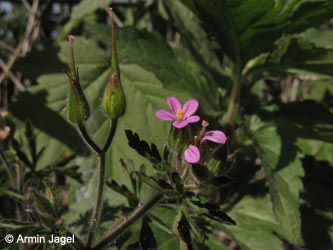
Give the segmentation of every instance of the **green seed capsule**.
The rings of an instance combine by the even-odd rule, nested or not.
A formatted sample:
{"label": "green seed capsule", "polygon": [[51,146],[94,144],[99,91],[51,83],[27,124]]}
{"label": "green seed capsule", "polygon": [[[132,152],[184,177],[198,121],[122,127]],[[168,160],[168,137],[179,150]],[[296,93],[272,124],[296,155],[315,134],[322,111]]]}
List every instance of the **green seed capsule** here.
{"label": "green seed capsule", "polygon": [[68,115],[69,120],[74,123],[78,124],[82,124],[83,122],[89,118],[90,114],[89,106],[81,87],[80,88],[79,82],[73,81],[73,79],[70,79],[70,85],[68,95],[67,109]]}
{"label": "green seed capsule", "polygon": [[67,105],[67,109],[68,117],[70,121],[77,124],[81,124],[90,117],[90,111],[88,103],[80,84],[78,71],[75,67],[74,55],[73,46],[73,40],[74,42],[73,36],[69,36],[70,54],[70,72],[68,73],[69,79],[69,87]]}
{"label": "green seed capsule", "polygon": [[118,118],[124,115],[126,108],[126,100],[124,92],[122,88],[118,73],[112,71],[108,85],[105,90],[103,98],[102,103],[103,110],[106,115],[112,119]]}
{"label": "green seed capsule", "polygon": [[112,29],[112,47],[111,68],[111,72],[109,82],[105,90],[102,102],[102,107],[105,114],[112,119],[118,118],[124,115],[126,108],[126,99],[121,83],[120,76],[120,72],[118,62],[116,47],[115,31],[115,27],[112,9],[110,7],[109,12],[111,17]]}

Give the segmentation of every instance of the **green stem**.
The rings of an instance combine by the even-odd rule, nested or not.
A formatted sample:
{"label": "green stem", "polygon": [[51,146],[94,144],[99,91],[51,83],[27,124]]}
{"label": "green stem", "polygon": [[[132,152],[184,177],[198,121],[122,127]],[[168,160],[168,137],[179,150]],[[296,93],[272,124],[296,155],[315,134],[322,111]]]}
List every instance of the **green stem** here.
{"label": "green stem", "polygon": [[81,125],[78,125],[79,129],[81,133],[81,134],[86,142],[95,152],[99,154],[102,153],[102,149],[95,143],[89,135],[87,131],[86,130],[85,126],[83,124],[79,124]]}
{"label": "green stem", "polygon": [[108,232],[105,236],[103,236],[101,240],[92,247],[92,250],[97,250],[102,249],[111,242],[115,239],[126,230],[134,223],[139,219],[145,214],[155,205],[163,198],[163,194],[159,192],[157,192],[145,203],[137,208],[129,217],[124,220],[125,221],[112,230]]}
{"label": "green stem", "polygon": [[111,125],[109,134],[107,139],[103,147],[102,151],[105,152],[107,151],[112,141],[115,134],[118,122],[118,121],[117,117],[116,119],[112,119],[112,123]]}
{"label": "green stem", "polygon": [[222,121],[222,125],[233,125],[234,123],[240,107],[241,93],[242,82],[240,78],[240,77],[235,76],[235,81],[232,89],[231,96],[229,102],[227,111],[225,115],[223,116]]}
{"label": "green stem", "polygon": [[99,163],[99,171],[98,178],[97,193],[95,205],[92,216],[89,230],[88,234],[88,238],[86,246],[86,249],[90,249],[92,243],[94,238],[94,236],[99,224],[103,202],[103,196],[105,184],[105,169],[106,153],[110,146],[114,137],[118,123],[118,119],[113,119],[111,124],[109,133],[106,141],[102,149],[93,142],[85,129],[80,128],[81,133],[87,141],[88,144],[98,153]]}
{"label": "green stem", "polygon": [[86,249],[90,249],[95,233],[99,224],[101,211],[102,207],[105,182],[105,152],[103,152],[99,154],[99,172],[98,177],[97,194],[96,198],[95,205],[92,216],[88,235],[88,239]]}

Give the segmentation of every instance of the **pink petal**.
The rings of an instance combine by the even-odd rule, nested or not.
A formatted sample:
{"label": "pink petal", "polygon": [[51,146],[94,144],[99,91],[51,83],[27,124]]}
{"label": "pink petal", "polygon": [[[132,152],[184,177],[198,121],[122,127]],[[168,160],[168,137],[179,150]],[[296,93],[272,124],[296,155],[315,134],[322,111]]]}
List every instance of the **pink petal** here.
{"label": "pink petal", "polygon": [[165,110],[161,109],[160,109],[156,111],[155,114],[156,117],[162,120],[168,121],[172,121],[174,120],[174,116],[169,112]]}
{"label": "pink petal", "polygon": [[227,138],[225,134],[221,131],[215,130],[211,131],[208,131],[201,140],[201,142],[207,140],[221,144],[225,144],[227,140]]}
{"label": "pink petal", "polygon": [[199,121],[200,119],[200,117],[198,116],[191,116],[189,117],[185,120],[189,123],[194,123]]}
{"label": "pink petal", "polygon": [[185,160],[189,163],[195,163],[199,162],[200,158],[200,153],[199,149],[195,146],[190,144],[188,150],[187,148],[184,152],[184,156]]}
{"label": "pink petal", "polygon": [[167,100],[168,106],[170,107],[171,113],[172,115],[176,115],[177,112],[180,108],[181,110],[181,105],[179,100],[175,97],[168,97]]}
{"label": "pink petal", "polygon": [[199,104],[197,100],[193,99],[189,100],[185,103],[183,107],[184,115],[185,117],[189,117],[190,116],[197,111]]}
{"label": "pink petal", "polygon": [[189,122],[186,120],[182,120],[184,121],[175,121],[171,124],[175,127],[178,128],[182,128],[187,126]]}

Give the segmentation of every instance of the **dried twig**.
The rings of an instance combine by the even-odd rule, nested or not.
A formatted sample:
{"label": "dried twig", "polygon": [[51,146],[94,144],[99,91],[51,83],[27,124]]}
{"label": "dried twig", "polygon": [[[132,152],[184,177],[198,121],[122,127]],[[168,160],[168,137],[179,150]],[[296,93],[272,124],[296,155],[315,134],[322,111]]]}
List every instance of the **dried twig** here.
{"label": "dried twig", "polygon": [[[23,40],[19,43],[13,52],[9,59],[7,63],[3,68],[3,72],[0,76],[0,84],[2,83],[5,78],[6,77],[10,75],[10,71],[18,57],[23,56],[30,50],[34,40],[38,37],[37,36],[34,32],[34,31],[37,26],[37,19],[41,14],[41,12],[38,12],[39,2],[39,0],[34,0],[31,6],[29,4],[26,0],[22,0],[23,4],[28,8],[29,15],[27,23]],[[33,36],[32,38],[32,34],[34,34]]]}
{"label": "dried twig", "polygon": [[3,72],[4,72],[8,71],[7,75],[15,85],[16,87],[19,91],[23,91],[25,88],[21,82],[7,67],[7,66],[1,58],[0,60],[0,67],[2,68]]}
{"label": "dried twig", "polygon": [[23,57],[30,49],[32,44],[31,38],[31,35],[36,24],[36,20],[39,3],[39,0],[34,0],[31,6],[28,10],[29,11],[29,15],[25,32],[24,38],[22,42],[22,53]]}
{"label": "dried twig", "polygon": [[22,45],[22,43],[19,43],[15,50],[12,54],[4,68],[3,72],[0,76],[0,84],[2,83],[5,78],[12,67],[19,56],[21,51]]}
{"label": "dried twig", "polygon": [[11,53],[13,53],[15,49],[11,46],[2,41],[0,41],[0,48],[6,49],[7,50]]}

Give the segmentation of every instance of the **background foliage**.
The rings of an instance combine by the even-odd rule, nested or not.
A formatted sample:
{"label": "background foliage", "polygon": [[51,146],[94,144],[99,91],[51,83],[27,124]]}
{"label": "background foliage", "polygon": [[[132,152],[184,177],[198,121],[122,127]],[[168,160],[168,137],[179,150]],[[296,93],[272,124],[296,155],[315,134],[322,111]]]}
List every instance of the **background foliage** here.
{"label": "background foliage", "polygon": [[[86,123],[97,142],[103,142],[108,130],[108,125],[100,106],[101,97],[110,71],[110,51],[111,32],[104,9],[113,3],[118,20],[117,42],[123,86],[128,100],[126,115],[120,119],[117,135],[107,156],[107,179],[113,188],[107,191],[101,232],[109,227],[127,203],[128,192],[115,192],[113,180],[130,187],[131,179],[126,177],[123,165],[132,170],[144,168],[147,174],[158,175],[149,162],[129,147],[125,130],[132,130],[145,140],[155,144],[161,151],[167,138],[169,126],[154,117],[155,110],[164,107],[167,96],[176,96],[183,101],[195,97],[200,103],[200,115],[208,120],[212,129],[221,129],[228,134],[230,148],[240,150],[229,174],[232,180],[231,184],[221,189],[220,207],[236,221],[236,226],[213,222],[207,230],[213,231],[197,249],[332,249],[333,226],[333,201],[330,194],[333,187],[333,129],[332,80],[333,64],[332,0],[294,0],[247,0],[241,1],[215,0],[139,1],[122,4],[109,0],[85,0],[73,5],[62,3],[49,3],[40,18],[42,31],[27,55],[16,61],[14,69],[22,74],[21,81],[32,85],[9,103],[9,116],[1,119],[1,126],[15,123],[17,130],[9,138],[16,138],[23,151],[33,148],[28,129],[22,125],[29,119],[35,128],[34,149],[30,156],[32,163],[25,162],[12,142],[1,140],[1,149],[18,164],[30,165],[41,173],[73,153],[78,157],[69,158],[69,172],[64,173],[63,187],[67,186],[68,205],[59,214],[76,231],[86,231],[84,221],[89,214],[95,190],[95,156],[87,149],[75,128],[66,120],[65,109],[68,81],[65,71],[70,60],[66,35],[75,34],[75,53],[81,81],[94,115]],[[154,247],[160,249],[180,248],[178,240],[172,231],[172,223],[177,215],[171,206],[162,205],[151,210],[151,215],[135,225],[116,243],[123,249],[147,248]],[[1,40],[13,47],[22,37],[26,15],[23,5],[17,4],[9,15],[3,10],[0,32]],[[11,200],[11,195],[5,170],[1,164],[0,196],[3,201]],[[153,190],[144,184],[137,195],[144,201]],[[6,87],[12,95],[17,86],[9,79]],[[1,210],[3,218],[15,218],[3,206]],[[10,52],[1,49],[0,55],[5,61],[10,59]],[[18,225],[2,223],[1,232]],[[143,236],[148,233],[152,234],[151,243]]]}

